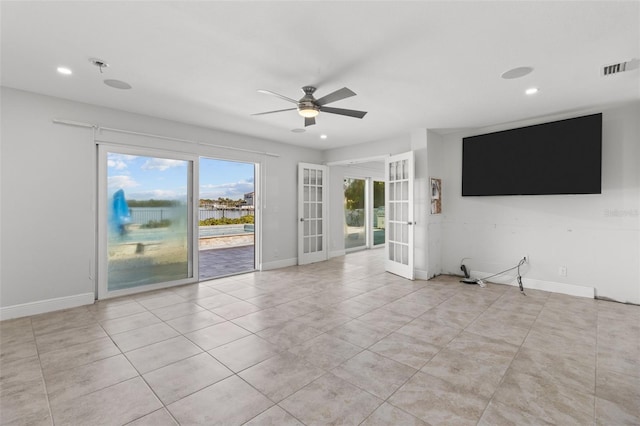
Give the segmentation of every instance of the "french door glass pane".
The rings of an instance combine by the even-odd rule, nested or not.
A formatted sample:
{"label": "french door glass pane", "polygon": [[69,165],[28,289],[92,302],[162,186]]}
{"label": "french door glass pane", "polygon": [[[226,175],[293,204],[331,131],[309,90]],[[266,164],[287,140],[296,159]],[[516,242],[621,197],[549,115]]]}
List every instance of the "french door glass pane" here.
{"label": "french door glass pane", "polygon": [[323,174],[322,170],[307,169],[305,168],[303,172],[303,236],[304,240],[303,245],[303,252],[307,254],[319,252],[323,251],[323,241],[322,236],[323,230],[321,224],[322,215],[323,199],[322,193],[323,189]]}
{"label": "french door glass pane", "polygon": [[109,152],[107,156],[107,195],[106,216],[108,221],[107,256],[107,287],[110,291],[189,278],[189,209],[187,201],[187,191],[189,187],[189,161],[154,157],[127,155]]}
{"label": "french door glass pane", "polygon": [[[389,242],[389,251],[388,256],[390,260],[404,264],[408,264],[408,237],[409,228],[408,224],[409,210],[409,186],[408,179],[409,167],[407,159],[401,161],[389,163],[389,209],[386,226],[389,230],[388,238]],[[375,197],[375,185],[374,187],[374,199]],[[384,186],[382,192],[384,197]]]}

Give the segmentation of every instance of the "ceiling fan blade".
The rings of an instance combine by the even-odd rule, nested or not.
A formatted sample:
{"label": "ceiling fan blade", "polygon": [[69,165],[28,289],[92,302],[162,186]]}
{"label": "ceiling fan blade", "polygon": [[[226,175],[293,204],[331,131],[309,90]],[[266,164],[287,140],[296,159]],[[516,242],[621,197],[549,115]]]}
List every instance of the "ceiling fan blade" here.
{"label": "ceiling fan blade", "polygon": [[305,127],[309,126],[314,125],[316,124],[315,117],[305,117]]}
{"label": "ceiling fan blade", "polygon": [[326,107],[320,107],[320,111],[335,114],[343,115],[362,119],[368,112],[355,110],[338,108]]}
{"label": "ceiling fan blade", "polygon": [[356,93],[345,87],[335,91],[316,100],[316,104],[321,106],[356,95]]}
{"label": "ceiling fan blade", "polygon": [[282,99],[293,103],[298,104],[298,101],[271,91],[261,89],[257,92],[270,95],[275,96]]}
{"label": "ceiling fan blade", "polygon": [[254,116],[263,115],[275,113],[287,111],[297,110],[297,108],[287,108],[289,109],[285,109],[270,111],[258,113],[252,114],[250,115]]}

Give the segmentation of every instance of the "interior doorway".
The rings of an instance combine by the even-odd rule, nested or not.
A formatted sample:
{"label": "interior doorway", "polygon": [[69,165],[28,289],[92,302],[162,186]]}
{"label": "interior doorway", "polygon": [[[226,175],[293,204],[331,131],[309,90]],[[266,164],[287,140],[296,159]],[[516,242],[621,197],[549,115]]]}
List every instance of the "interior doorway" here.
{"label": "interior doorway", "polygon": [[344,199],[344,247],[347,252],[384,245],[386,240],[385,203],[385,182],[370,178],[359,178],[345,177],[343,181]]}
{"label": "interior doorway", "polygon": [[254,271],[256,267],[255,237],[256,233],[255,184],[256,164],[201,157],[199,163],[198,241],[198,252],[199,280],[205,280]]}
{"label": "interior doorway", "polygon": [[367,200],[367,180],[357,178],[345,177],[343,181],[344,197],[344,221],[345,219],[344,245],[346,251],[352,251],[366,248],[368,244],[367,238],[368,220],[367,210],[365,205]]}
{"label": "interior doorway", "polygon": [[385,181],[372,180],[372,205],[371,209],[372,221],[372,230],[371,228],[372,236],[371,240],[373,246],[384,246],[386,239],[385,191]]}

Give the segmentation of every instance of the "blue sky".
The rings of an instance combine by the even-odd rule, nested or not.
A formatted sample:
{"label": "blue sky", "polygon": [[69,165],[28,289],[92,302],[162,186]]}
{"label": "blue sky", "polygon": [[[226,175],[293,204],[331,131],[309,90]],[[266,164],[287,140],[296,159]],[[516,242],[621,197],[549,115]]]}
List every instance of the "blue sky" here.
{"label": "blue sky", "polygon": [[[118,189],[123,189],[127,199],[145,200],[150,199],[169,199],[186,200],[187,184],[187,161],[109,153],[107,157],[109,197]],[[227,197],[233,199],[242,199],[244,194],[254,190],[254,168],[253,164],[201,158],[200,163],[200,198],[210,198]]]}

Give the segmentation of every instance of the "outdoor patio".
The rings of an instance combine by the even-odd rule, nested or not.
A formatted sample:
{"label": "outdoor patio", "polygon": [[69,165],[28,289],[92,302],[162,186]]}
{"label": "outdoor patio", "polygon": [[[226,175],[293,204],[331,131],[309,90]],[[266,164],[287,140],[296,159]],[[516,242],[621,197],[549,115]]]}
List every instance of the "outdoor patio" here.
{"label": "outdoor patio", "polygon": [[200,280],[253,271],[255,269],[254,260],[254,245],[244,245],[246,246],[200,250],[199,253],[199,276]]}

